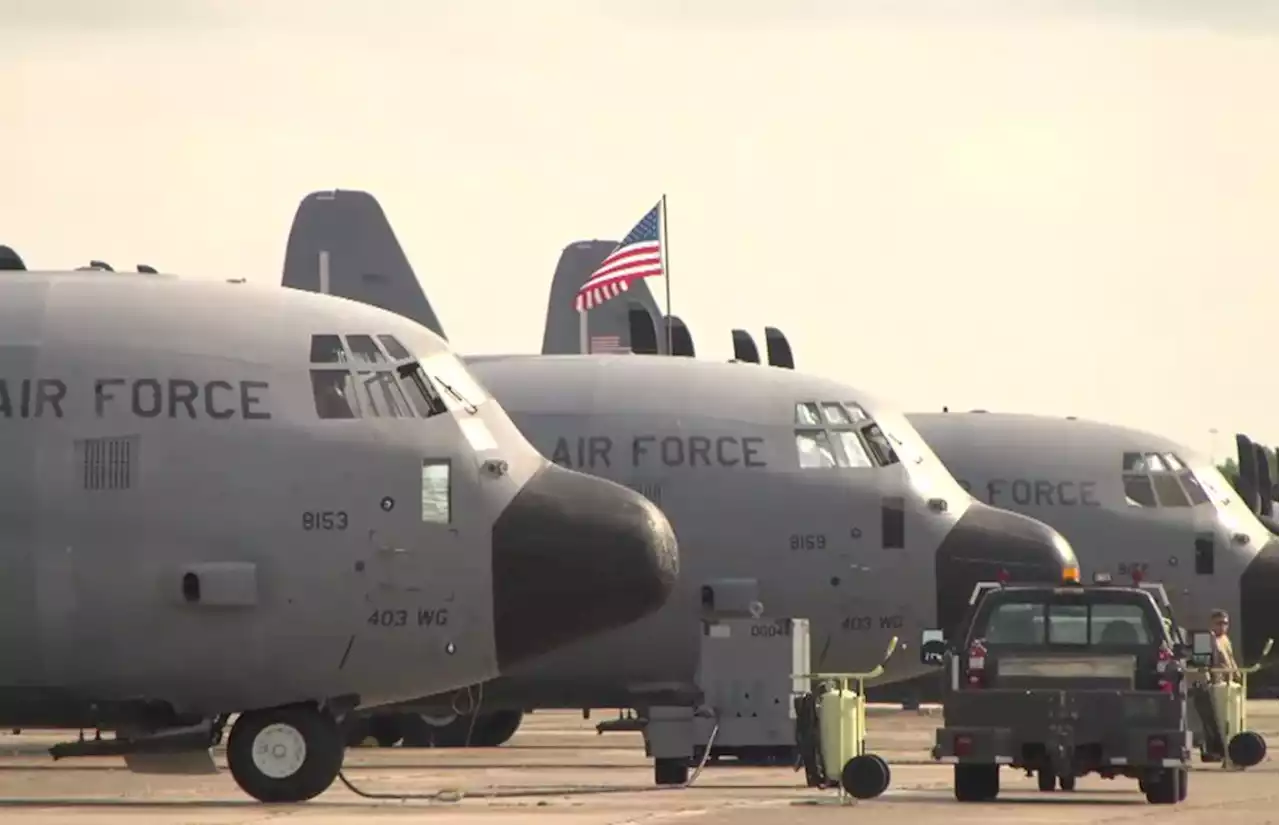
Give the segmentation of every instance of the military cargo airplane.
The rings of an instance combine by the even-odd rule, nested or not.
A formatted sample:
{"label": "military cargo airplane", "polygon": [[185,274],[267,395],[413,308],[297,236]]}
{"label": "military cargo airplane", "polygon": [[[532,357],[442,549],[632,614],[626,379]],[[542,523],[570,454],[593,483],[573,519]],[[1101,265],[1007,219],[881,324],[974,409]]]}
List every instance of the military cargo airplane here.
{"label": "military cargo airplane", "polygon": [[214,770],[209,751],[233,713],[226,758],[238,786],[262,802],[302,801],[325,791],[340,770],[345,749],[337,719],[353,710],[480,682],[567,642],[637,620],[662,605],[674,587],[679,563],[672,529],[657,506],[623,486],[554,465],[541,457],[441,339],[407,319],[359,303],[287,290],[175,279],[158,273],[34,272],[9,264],[0,278],[0,639],[0,726],[112,730],[117,737],[56,745],[53,757],[123,755],[134,770],[172,773]]}
{"label": "military cargo airplane", "polygon": [[[1026,514],[1056,528],[1066,536],[1081,559],[1082,575],[1149,576],[1164,583],[1185,625],[1199,630],[1213,607],[1225,608],[1237,619],[1232,629],[1237,652],[1248,662],[1257,661],[1268,640],[1277,638],[1277,592],[1276,487],[1263,448],[1244,435],[1236,436],[1239,489],[1234,489],[1206,456],[1152,433],[1067,417],[975,413],[911,413],[906,416],[954,476],[980,501]],[[613,247],[609,241],[578,243],[566,252],[552,289],[543,353],[562,352],[576,346],[577,320],[570,316],[572,294],[586,276]],[[643,280],[629,288],[625,310],[590,317],[593,336],[618,340],[618,349],[641,352],[665,352],[663,336],[647,336],[644,327],[661,317]],[[795,368],[789,344],[779,329],[764,329],[768,365]],[[747,330],[733,329],[734,360],[760,364],[759,350]],[[691,335],[677,319],[671,355],[695,356]],[[1251,681],[1251,688],[1275,690],[1276,672],[1273,667]],[[891,691],[899,695],[906,686],[899,683]]]}
{"label": "military cargo airplane", "polygon": [[[498,398],[524,434],[551,460],[628,484],[661,505],[675,528],[682,550],[681,586],[665,607],[639,623],[553,653],[484,686],[482,714],[458,713],[451,723],[478,744],[507,737],[527,707],[642,708],[696,703],[700,619],[710,614],[756,615],[767,633],[776,618],[802,616],[811,619],[814,668],[851,670],[875,662],[891,636],[910,638],[915,630],[958,621],[976,581],[1007,571],[1014,578],[1059,580],[1076,569],[1071,549],[1060,535],[1038,522],[975,501],[958,486],[901,416],[881,400],[846,385],[792,371],[763,371],[697,360],[635,357],[515,355],[465,358],[481,384]],[[325,291],[402,312],[443,332],[378,203],[363,191],[316,192],[302,201],[290,234],[283,281],[290,288]],[[470,711],[472,698],[446,694],[415,705],[449,718],[452,710]],[[891,658],[889,678],[905,678],[922,671],[916,656]],[[380,739],[414,741],[419,733],[382,727]],[[659,782],[681,768],[658,763]]]}
{"label": "military cargo airplane", "polygon": [[[1226,608],[1234,619],[1231,631],[1239,660],[1252,663],[1261,656],[1267,641],[1278,637],[1278,589],[1280,582],[1276,536],[1205,455],[1153,433],[1073,418],[974,412],[910,413],[908,418],[958,480],[979,500],[1042,520],[1061,531],[1078,551],[1084,577],[1107,572],[1114,577],[1139,576],[1164,584],[1184,626],[1206,630],[1211,609]],[[1258,447],[1241,435],[1239,458],[1243,477],[1258,478]],[[1263,456],[1260,480],[1270,494],[1266,461]]]}

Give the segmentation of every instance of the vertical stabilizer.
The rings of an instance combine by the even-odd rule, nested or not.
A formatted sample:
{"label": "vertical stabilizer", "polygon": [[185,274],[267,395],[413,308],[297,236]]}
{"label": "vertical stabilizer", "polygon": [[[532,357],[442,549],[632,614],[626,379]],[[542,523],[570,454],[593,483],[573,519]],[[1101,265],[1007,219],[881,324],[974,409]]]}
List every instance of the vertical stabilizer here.
{"label": "vertical stabilizer", "polygon": [[764,331],[765,337],[767,358],[770,366],[788,369],[794,369],[795,365],[791,348],[787,339],[779,329],[772,327],[766,327]]}
{"label": "vertical stabilizer", "polygon": [[[546,354],[577,354],[580,350],[579,314],[573,306],[577,291],[599,265],[618,245],[616,241],[592,240],[572,243],[565,247],[559,259],[551,285],[541,353]],[[633,343],[630,311],[634,308],[644,309],[649,315],[653,326],[662,316],[645,279],[632,282],[627,292],[590,310],[588,314],[588,336],[593,352],[614,350],[637,351]],[[658,354],[665,354],[665,336],[655,334]]]}
{"label": "vertical stabilizer", "polygon": [[1252,441],[1245,434],[1236,434],[1237,449],[1238,491],[1246,504],[1255,514],[1260,513],[1260,500],[1258,484],[1257,461],[1257,455]]}
{"label": "vertical stabilizer", "polygon": [[1275,517],[1273,499],[1274,487],[1266,448],[1254,441],[1255,461],[1258,493],[1259,497],[1259,515],[1266,517]]}
{"label": "vertical stabilizer", "polygon": [[744,362],[759,364],[760,360],[758,351],[754,339],[747,331],[740,329],[735,329],[731,331],[734,353],[734,360]]}
{"label": "vertical stabilizer", "polygon": [[283,286],[313,292],[327,291],[335,295],[382,308],[413,320],[443,337],[444,331],[407,259],[381,206],[370,193],[353,190],[335,190],[310,193],[299,204],[288,238],[282,281]]}
{"label": "vertical stabilizer", "polygon": [[0,245],[0,271],[21,271],[26,270],[25,264],[16,251],[9,247],[4,245]]}
{"label": "vertical stabilizer", "polygon": [[694,344],[689,330],[682,320],[676,316],[665,316],[665,326],[670,329],[672,355],[682,357],[695,357]]}

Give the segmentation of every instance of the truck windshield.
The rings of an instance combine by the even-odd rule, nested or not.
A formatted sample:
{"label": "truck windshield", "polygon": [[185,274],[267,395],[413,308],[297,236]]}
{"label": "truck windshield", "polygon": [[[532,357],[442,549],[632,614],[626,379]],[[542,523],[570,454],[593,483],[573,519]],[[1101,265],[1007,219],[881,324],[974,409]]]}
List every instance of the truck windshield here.
{"label": "truck windshield", "polygon": [[1149,607],[1136,603],[1091,603],[1076,599],[1069,601],[1005,601],[995,606],[988,614],[983,626],[975,628],[972,638],[983,638],[988,645],[1067,646],[1148,646],[1157,637]]}

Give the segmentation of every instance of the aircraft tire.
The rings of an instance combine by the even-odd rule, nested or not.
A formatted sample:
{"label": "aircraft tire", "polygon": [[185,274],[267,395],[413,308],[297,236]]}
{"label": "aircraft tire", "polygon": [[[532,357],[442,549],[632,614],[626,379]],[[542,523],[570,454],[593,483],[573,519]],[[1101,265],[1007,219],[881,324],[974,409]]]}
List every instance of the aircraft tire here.
{"label": "aircraft tire", "polygon": [[960,802],[982,802],[994,800],[999,795],[999,764],[956,764],[953,769],[954,797]]}
{"label": "aircraft tire", "polygon": [[1042,792],[1050,792],[1055,790],[1057,782],[1057,778],[1051,769],[1042,767],[1037,772],[1037,777],[1038,789]]}
{"label": "aircraft tire", "polygon": [[471,747],[497,747],[509,742],[521,725],[523,720],[523,712],[516,710],[506,710],[480,715],[476,720],[475,729],[471,735]]}
{"label": "aircraft tire", "polygon": [[1063,776],[1058,778],[1059,787],[1060,787],[1062,791],[1071,792],[1075,790],[1076,786],[1076,777],[1074,776]]}
{"label": "aircraft tire", "polygon": [[342,731],[333,717],[313,706],[289,706],[248,712],[240,715],[232,727],[226,751],[229,768],[238,786],[253,798],[265,803],[293,803],[307,801],[321,794],[330,787],[341,768],[345,751]]}

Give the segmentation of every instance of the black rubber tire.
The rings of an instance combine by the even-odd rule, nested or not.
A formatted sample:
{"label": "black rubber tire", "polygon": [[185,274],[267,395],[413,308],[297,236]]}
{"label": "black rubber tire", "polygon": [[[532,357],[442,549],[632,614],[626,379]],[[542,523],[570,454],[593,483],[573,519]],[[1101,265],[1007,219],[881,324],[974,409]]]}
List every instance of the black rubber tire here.
{"label": "black rubber tire", "polygon": [[403,739],[402,722],[404,714],[374,714],[368,720],[368,732],[375,740],[378,746],[384,748],[393,747]]}
{"label": "black rubber tire", "polygon": [[518,730],[523,720],[523,713],[518,710],[504,710],[482,715],[477,718],[470,745],[474,747],[498,747],[508,742]]}
{"label": "black rubber tire", "polygon": [[1058,777],[1059,786],[1062,791],[1069,792],[1073,792],[1076,788],[1076,783],[1077,777],[1073,775],[1071,776],[1066,776]]}
{"label": "black rubber tire", "polygon": [[399,714],[398,727],[402,736],[401,746],[405,748],[425,748],[436,747],[439,736],[439,732],[448,726],[439,726],[428,723],[422,716],[412,713]]}
{"label": "black rubber tire", "polygon": [[887,789],[890,777],[887,764],[880,758],[866,754],[861,754],[850,759],[843,767],[840,778],[841,787],[851,796],[856,799],[871,799],[879,796]]}
{"label": "black rubber tire", "polygon": [[659,758],[654,760],[654,781],[657,786],[669,786],[682,785],[687,782],[689,774],[689,766],[687,760],[671,758]]}
{"label": "black rubber tire", "polygon": [[956,764],[954,768],[953,781],[955,798],[962,802],[982,802],[994,800],[999,795],[999,764]]}
{"label": "black rubber tire", "polygon": [[370,721],[367,717],[362,716],[348,715],[343,721],[341,728],[345,746],[349,748],[361,747],[367,738],[372,735]]}
{"label": "black rubber tire", "polygon": [[[312,799],[328,789],[341,769],[345,752],[343,735],[337,723],[331,715],[312,706],[291,706],[280,708],[251,711],[240,714],[232,728],[227,744],[226,756],[230,770],[238,786],[253,798],[265,803],[296,803]],[[265,728],[278,724],[291,728],[302,738],[306,751],[301,764],[291,775],[275,778],[265,775],[254,763],[255,737]]]}
{"label": "black rubber tire", "polygon": [[883,767],[885,775],[885,789],[887,789],[892,780],[892,773],[891,768],[887,761],[877,754],[867,754],[872,758],[878,761]]}
{"label": "black rubber tire", "polygon": [[1180,768],[1166,768],[1160,770],[1156,775],[1148,777],[1145,787],[1145,795],[1149,804],[1174,804],[1186,798],[1186,786],[1188,770]]}
{"label": "black rubber tire", "polygon": [[1232,737],[1227,746],[1227,755],[1231,762],[1245,768],[1253,767],[1263,761],[1267,752],[1267,744],[1265,738],[1253,731],[1243,731]]}
{"label": "black rubber tire", "polygon": [[1051,792],[1055,790],[1057,785],[1057,776],[1048,768],[1043,767],[1038,769],[1037,774],[1037,782],[1039,791],[1044,792]]}

